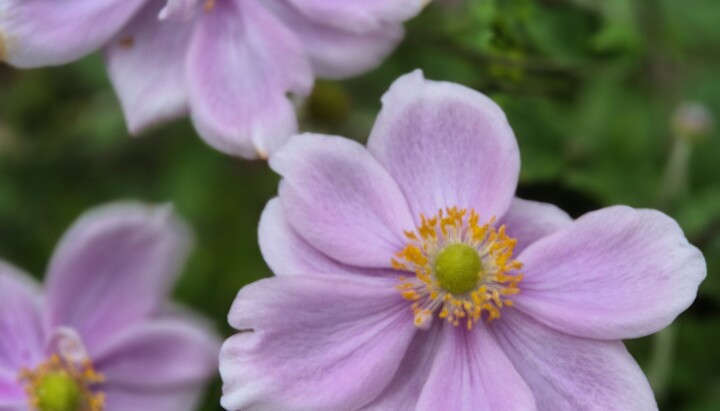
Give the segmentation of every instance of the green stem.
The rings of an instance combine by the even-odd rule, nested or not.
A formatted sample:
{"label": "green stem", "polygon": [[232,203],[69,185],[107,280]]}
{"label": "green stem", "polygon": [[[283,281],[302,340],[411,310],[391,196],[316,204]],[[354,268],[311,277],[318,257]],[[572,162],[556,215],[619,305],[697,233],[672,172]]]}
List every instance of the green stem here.
{"label": "green stem", "polygon": [[650,364],[647,371],[648,379],[658,401],[666,395],[672,369],[673,354],[675,346],[676,336],[676,328],[672,325],[657,333],[653,338],[653,344]]}
{"label": "green stem", "polygon": [[689,139],[678,136],[674,140],[666,168],[659,203],[660,208],[667,211],[672,208],[673,204],[676,200],[684,195],[688,184],[688,170],[692,148],[692,144]]}

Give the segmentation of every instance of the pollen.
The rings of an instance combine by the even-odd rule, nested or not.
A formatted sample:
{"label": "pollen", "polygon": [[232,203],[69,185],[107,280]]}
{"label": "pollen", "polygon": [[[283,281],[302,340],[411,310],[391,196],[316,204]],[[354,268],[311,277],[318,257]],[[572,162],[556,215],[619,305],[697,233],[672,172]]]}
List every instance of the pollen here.
{"label": "pollen", "polygon": [[30,410],[37,411],[102,411],[104,407],[104,395],[96,390],[97,386],[104,382],[104,376],[96,372],[88,359],[80,364],[76,364],[58,355],[52,355],[48,360],[42,363],[33,370],[24,369],[20,372],[19,379],[24,385],[28,398]]}
{"label": "pollen", "polygon": [[421,214],[419,226],[413,231],[404,232],[409,243],[391,260],[392,267],[398,270],[410,272],[415,276],[402,276],[397,287],[403,297],[410,302],[415,317],[414,324],[420,328],[428,328],[435,315],[456,326],[465,325],[469,331],[477,321],[484,318],[487,322],[500,318],[502,308],[513,305],[512,296],[520,292],[518,285],[522,280],[521,263],[512,258],[516,240],[507,235],[505,225],[495,228],[495,217],[480,225],[480,215],[473,210],[449,207],[430,217]]}
{"label": "pollen", "polygon": [[134,37],[130,36],[125,36],[120,39],[118,43],[122,48],[129,49],[133,47],[135,43]]}

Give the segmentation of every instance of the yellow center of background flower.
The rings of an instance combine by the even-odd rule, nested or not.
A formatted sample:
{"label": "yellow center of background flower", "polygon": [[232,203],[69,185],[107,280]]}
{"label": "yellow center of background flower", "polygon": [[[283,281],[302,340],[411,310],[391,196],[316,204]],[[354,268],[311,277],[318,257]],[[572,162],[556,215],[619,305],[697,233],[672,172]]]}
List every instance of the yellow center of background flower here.
{"label": "yellow center of background flower", "polygon": [[500,308],[514,304],[508,297],[519,292],[518,284],[522,279],[522,275],[516,271],[522,268],[522,264],[512,258],[516,240],[506,235],[504,225],[498,229],[494,228],[495,217],[483,225],[479,225],[479,215],[474,211],[453,207],[441,210],[433,217],[420,216],[421,224],[413,231],[404,232],[409,242],[391,261],[393,268],[414,273],[413,278],[401,277],[401,283],[398,287],[404,298],[412,302],[411,306],[415,317],[415,325],[421,328],[429,327],[435,313],[455,326],[464,321],[468,329],[472,329],[473,324],[485,316],[489,322],[500,317]]}
{"label": "yellow center of background flower", "polygon": [[54,372],[48,374],[41,378],[38,385],[36,394],[38,405],[38,409],[42,411],[74,411],[80,408],[82,401],[82,392],[76,381],[69,375],[65,372]]}
{"label": "yellow center of background flower", "polygon": [[79,366],[54,354],[50,359],[40,365],[33,370],[23,369],[20,373],[19,380],[25,384],[25,388],[29,401],[30,409],[38,411],[102,411],[104,404],[104,395],[93,390],[94,386],[104,382],[104,376],[95,372],[90,362],[86,361]]}

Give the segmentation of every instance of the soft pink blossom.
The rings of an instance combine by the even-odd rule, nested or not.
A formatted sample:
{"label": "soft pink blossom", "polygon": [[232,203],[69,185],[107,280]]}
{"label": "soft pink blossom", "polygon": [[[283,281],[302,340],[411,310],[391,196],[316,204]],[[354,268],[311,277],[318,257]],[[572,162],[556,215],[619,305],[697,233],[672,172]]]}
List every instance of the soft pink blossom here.
{"label": "soft pink blossom", "polygon": [[[418,71],[398,79],[387,94],[367,146],[336,136],[300,135],[270,159],[270,165],[283,177],[278,197],[268,203],[259,228],[261,252],[276,275],[242,288],[229,314],[229,323],[240,332],[226,341],[221,352],[220,368],[224,383],[223,406],[229,410],[549,410],[641,411],[658,409],[643,372],[620,340],[647,336],[667,326],[691,304],[706,273],[704,257],[686,239],[676,221],[659,211],[618,206],[592,212],[574,220],[555,206],[514,197],[520,166],[517,142],[502,110],[482,93],[451,83],[426,81]],[[468,285],[458,281],[443,283],[445,251],[454,246],[453,258],[468,250],[476,256],[450,264],[454,276],[471,261],[482,263],[467,291],[450,292],[448,288]]]}

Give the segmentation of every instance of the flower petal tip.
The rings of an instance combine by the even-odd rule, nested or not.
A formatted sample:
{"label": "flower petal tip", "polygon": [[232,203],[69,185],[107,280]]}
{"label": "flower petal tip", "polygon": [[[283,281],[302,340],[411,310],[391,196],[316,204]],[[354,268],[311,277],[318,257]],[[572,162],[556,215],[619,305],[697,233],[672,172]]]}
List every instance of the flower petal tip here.
{"label": "flower petal tip", "polygon": [[393,94],[402,90],[416,90],[420,88],[426,80],[423,70],[418,68],[400,77],[394,81],[386,93],[381,98],[383,105],[386,105]]}

